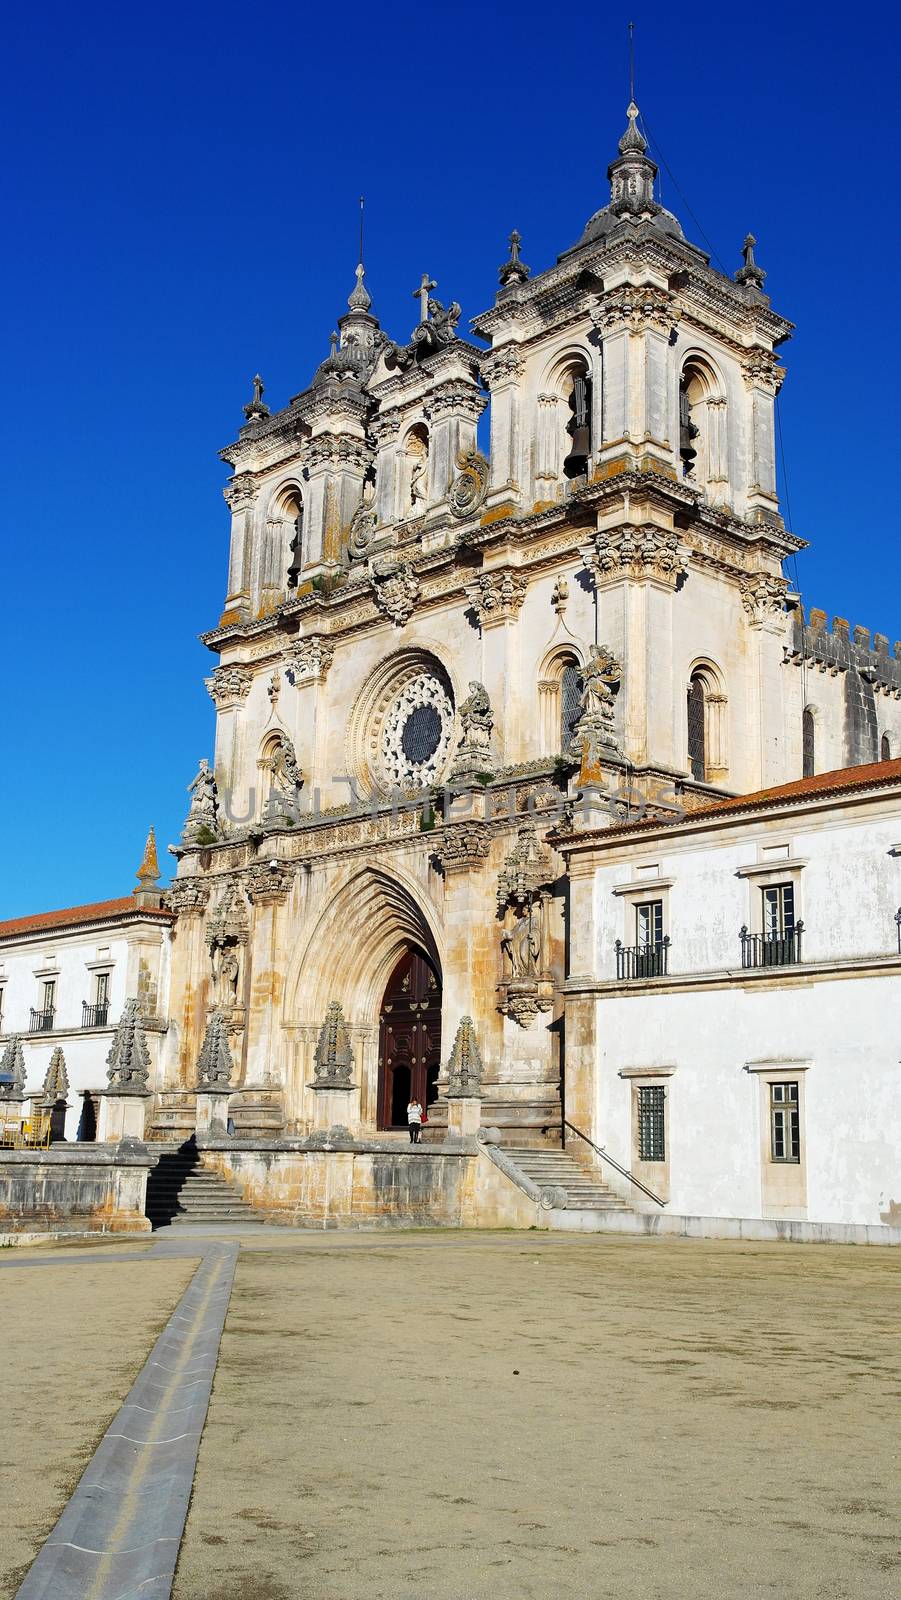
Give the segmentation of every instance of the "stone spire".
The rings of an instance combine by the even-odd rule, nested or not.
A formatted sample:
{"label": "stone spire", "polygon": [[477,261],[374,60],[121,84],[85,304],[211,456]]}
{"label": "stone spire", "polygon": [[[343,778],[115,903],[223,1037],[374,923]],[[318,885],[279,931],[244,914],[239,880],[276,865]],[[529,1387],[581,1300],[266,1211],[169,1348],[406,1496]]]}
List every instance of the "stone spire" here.
{"label": "stone spire", "polygon": [[647,155],[647,143],[637,124],[639,109],[633,99],[627,109],[628,125],[619,142],[620,156],[608,167],[608,177],[611,183],[611,196],[610,209],[617,215],[631,215],[636,217],[653,216],[661,209],[654,197],[654,183],[657,173],[657,166]]}
{"label": "stone spire", "polygon": [[202,1090],[228,1087],[231,1080],[233,1065],[228,1040],[228,1028],[226,1016],[220,1011],[214,1011],[209,1019],[197,1064],[197,1087]]}
{"label": "stone spire", "polygon": [[154,827],[150,826],[141,862],[137,871],[137,882],[133,892],[138,906],[161,906],[161,891],[159,885],[160,873]]}
{"label": "stone spire", "polygon": [[145,1091],[149,1074],[150,1058],[137,1001],[132,997],[126,1001],[107,1059],[107,1075],[111,1090]]}
{"label": "stone spire", "polygon": [[372,303],[371,298],[364,284],[365,269],[361,261],[355,269],[356,285],[348,299],[348,306],[351,312],[358,311],[369,312]]}
{"label": "stone spire", "polygon": [[447,1098],[453,1098],[480,1096],[483,1067],[472,1018],[467,1015],[461,1019],[448,1063],[448,1075]]}
{"label": "stone spire", "polygon": [[253,378],[253,392],[251,401],[243,407],[246,423],[251,424],[262,422],[271,415],[269,408],[263,401],[263,395],[265,388],[262,377],[258,374]]}
{"label": "stone spire", "polygon": [[353,1053],[347,1026],[340,1003],[334,1001],[328,1004],[326,1016],[321,1028],[313,1059],[314,1071],[314,1087],[320,1088],[333,1087],[350,1088],[353,1065]]}
{"label": "stone spire", "polygon": [[743,286],[762,292],[766,273],[755,261],[754,247],[758,241],[750,232],[745,238],[743,245],[743,265],[734,275],[735,282]]}
{"label": "stone spire", "polygon": [[24,1097],[26,1071],[23,1048],[20,1036],[12,1035],[8,1040],[0,1058],[0,1101],[21,1101]]}
{"label": "stone spire", "polygon": [[59,1045],[53,1051],[44,1081],[42,1098],[45,1104],[53,1104],[59,1101],[65,1101],[68,1095],[69,1083],[63,1049]]}
{"label": "stone spire", "polygon": [[509,237],[510,255],[508,259],[499,269],[499,280],[502,287],[506,288],[524,282],[529,278],[531,269],[520,259],[520,247],[523,239],[518,230],[514,228]]}

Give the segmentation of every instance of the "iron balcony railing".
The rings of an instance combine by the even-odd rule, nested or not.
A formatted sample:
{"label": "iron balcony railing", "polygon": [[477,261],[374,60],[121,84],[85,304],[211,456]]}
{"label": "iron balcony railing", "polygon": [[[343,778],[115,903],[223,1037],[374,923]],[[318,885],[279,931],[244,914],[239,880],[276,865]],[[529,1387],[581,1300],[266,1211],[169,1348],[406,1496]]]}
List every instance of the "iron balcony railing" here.
{"label": "iron balcony railing", "polygon": [[670,939],[668,935],[660,941],[650,945],[625,947],[619,939],[615,944],[618,980],[628,980],[664,977],[668,972],[668,958]]}
{"label": "iron balcony railing", "polygon": [[31,1007],[29,1032],[34,1033],[52,1031],[55,1013],[53,1009],[43,1010],[36,1010]]}
{"label": "iron balcony railing", "polygon": [[801,947],[804,924],[800,921],[793,927],[780,934],[750,934],[746,926],[742,926],[740,934],[743,968],[750,969],[800,964],[802,957]]}
{"label": "iron balcony railing", "polygon": [[107,1026],[109,1007],[108,1003],[90,1004],[83,1001],[82,1012],[82,1028],[90,1028],[103,1027]]}

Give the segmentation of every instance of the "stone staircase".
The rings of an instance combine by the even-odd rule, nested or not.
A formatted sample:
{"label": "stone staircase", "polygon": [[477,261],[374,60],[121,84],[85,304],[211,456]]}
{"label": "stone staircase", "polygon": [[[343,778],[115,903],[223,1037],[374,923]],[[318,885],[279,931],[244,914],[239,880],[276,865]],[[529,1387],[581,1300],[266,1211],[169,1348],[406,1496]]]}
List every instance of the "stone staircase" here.
{"label": "stone staircase", "polygon": [[224,1225],[265,1220],[240,1198],[231,1184],[214,1172],[202,1167],[194,1140],[190,1139],[182,1144],[161,1143],[159,1160],[148,1176],[145,1212],[154,1230],[179,1224]]}
{"label": "stone staircase", "polygon": [[581,1165],[562,1149],[542,1148],[520,1148],[504,1145],[503,1154],[521,1173],[542,1191],[542,1203],[553,1209],[553,1191],[563,1191],[566,1209],[584,1209],[627,1212],[633,1209],[604,1182],[601,1177]]}

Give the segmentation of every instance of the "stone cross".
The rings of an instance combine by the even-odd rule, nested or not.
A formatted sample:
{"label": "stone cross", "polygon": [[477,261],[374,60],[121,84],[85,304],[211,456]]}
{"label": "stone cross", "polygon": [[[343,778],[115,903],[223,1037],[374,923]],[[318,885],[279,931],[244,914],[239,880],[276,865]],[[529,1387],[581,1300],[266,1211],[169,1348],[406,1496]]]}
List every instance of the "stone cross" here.
{"label": "stone cross", "polygon": [[509,242],[511,254],[509,259],[514,263],[519,263],[520,258],[519,251],[522,240],[522,236],[517,229],[514,229],[509,236]]}
{"label": "stone cross", "polygon": [[420,300],[420,322],[426,322],[429,318],[428,302],[431,291],[437,288],[437,283],[429,277],[428,272],[422,275],[420,286],[413,291],[413,297]]}

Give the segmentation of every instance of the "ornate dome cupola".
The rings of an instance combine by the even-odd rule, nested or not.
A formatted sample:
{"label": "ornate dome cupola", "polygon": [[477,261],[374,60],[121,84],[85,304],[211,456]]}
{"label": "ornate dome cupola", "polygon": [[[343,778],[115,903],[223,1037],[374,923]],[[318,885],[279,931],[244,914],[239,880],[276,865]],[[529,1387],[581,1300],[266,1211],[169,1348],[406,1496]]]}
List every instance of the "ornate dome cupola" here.
{"label": "ornate dome cupola", "polygon": [[628,225],[648,223],[659,232],[681,240],[684,236],[677,218],[654,198],[654,183],[658,169],[647,153],[647,142],[637,124],[639,109],[634,101],[630,101],[627,111],[628,125],[619,142],[619,157],[607,167],[611,190],[611,201],[591,217],[574,249],[603,242],[616,230]]}
{"label": "ornate dome cupola", "polygon": [[620,157],[608,167],[608,177],[611,183],[611,210],[618,215],[630,215],[644,218],[656,215],[661,209],[654,197],[654,180],[657,174],[657,166],[647,155],[647,142],[637,126],[638,107],[632,100],[627,108],[628,126],[619,142]]}
{"label": "ornate dome cupola", "polygon": [[348,299],[348,311],[338,320],[339,344],[319,367],[313,381],[314,386],[329,378],[351,377],[362,383],[367,380],[373,370],[386,339],[378,320],[370,311],[372,302],[364,282],[364,268],[361,262],[355,270],[356,284]]}

